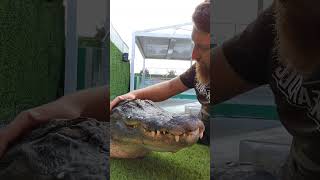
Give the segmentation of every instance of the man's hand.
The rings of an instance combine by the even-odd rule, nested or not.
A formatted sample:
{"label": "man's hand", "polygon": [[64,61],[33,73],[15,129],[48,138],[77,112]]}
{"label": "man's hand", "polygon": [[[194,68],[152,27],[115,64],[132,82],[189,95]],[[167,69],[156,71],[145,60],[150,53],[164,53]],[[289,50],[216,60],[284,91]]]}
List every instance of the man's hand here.
{"label": "man's hand", "polygon": [[64,118],[72,119],[80,116],[80,110],[75,107],[72,103],[63,99],[59,99],[59,100],[37,107],[24,111],[17,115],[15,119],[9,124],[5,127],[0,130],[0,158],[4,154],[8,146],[8,144],[14,141],[22,135],[27,133],[34,128],[41,124],[46,123],[51,119]]}
{"label": "man's hand", "polygon": [[136,95],[135,95],[132,93],[128,93],[120,96],[117,96],[115,99],[110,102],[110,113],[112,109],[118,104],[122,101],[126,100],[135,99],[136,99]]}

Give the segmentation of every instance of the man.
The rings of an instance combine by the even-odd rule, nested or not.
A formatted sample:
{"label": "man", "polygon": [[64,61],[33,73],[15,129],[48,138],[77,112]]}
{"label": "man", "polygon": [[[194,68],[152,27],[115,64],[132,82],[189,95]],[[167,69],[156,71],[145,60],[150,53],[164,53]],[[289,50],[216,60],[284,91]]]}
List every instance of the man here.
{"label": "man", "polygon": [[271,7],[267,9],[252,23],[240,34],[225,42],[219,47],[214,48],[211,53],[212,64],[211,67],[211,81],[214,94],[213,104],[217,104],[249,90],[265,84],[269,84],[274,94],[280,119],[282,123],[293,136],[290,154],[282,173],[281,179],[286,180],[307,180],[320,179],[320,107],[320,76],[319,72],[320,56],[320,45],[319,41],[320,37],[320,14],[317,1],[297,1],[275,0]]}
{"label": "man", "polygon": [[180,76],[168,81],[157,84],[141,89],[133,91],[123,95],[117,97],[111,102],[110,106],[110,110],[114,107],[120,102],[126,99],[148,99],[157,102],[165,100],[171,97],[187,90],[191,88],[195,88],[198,100],[202,105],[200,116],[204,123],[206,131],[204,132],[204,136],[201,141],[203,143],[208,145],[210,141],[209,140],[209,123],[208,106],[210,102],[210,82],[209,78],[210,66],[210,1],[205,1],[197,6],[192,16],[193,23],[192,40],[194,44],[192,55],[192,59],[196,61],[196,62],[193,66]]}

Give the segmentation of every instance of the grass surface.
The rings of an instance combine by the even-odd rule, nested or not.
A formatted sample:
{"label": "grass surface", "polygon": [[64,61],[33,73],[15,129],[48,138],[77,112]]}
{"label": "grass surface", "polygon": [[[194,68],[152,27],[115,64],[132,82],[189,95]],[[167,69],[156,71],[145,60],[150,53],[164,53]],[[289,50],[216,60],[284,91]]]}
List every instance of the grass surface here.
{"label": "grass surface", "polygon": [[176,153],[164,152],[152,152],[147,156],[141,159],[111,159],[110,164],[110,174],[111,180],[176,180],[186,180],[190,179],[195,180],[210,180],[210,148],[207,146],[196,144],[191,147],[183,149]]}

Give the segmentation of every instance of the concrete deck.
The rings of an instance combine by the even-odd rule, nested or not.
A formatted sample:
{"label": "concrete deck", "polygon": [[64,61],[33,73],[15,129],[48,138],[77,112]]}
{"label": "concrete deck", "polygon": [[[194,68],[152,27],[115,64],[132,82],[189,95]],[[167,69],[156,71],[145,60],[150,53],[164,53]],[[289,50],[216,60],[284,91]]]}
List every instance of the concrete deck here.
{"label": "concrete deck", "polygon": [[275,174],[285,160],[289,152],[292,137],[288,133],[284,128],[279,121],[256,119],[245,119],[223,118],[216,118],[212,120],[211,128],[213,131],[211,141],[211,156],[215,167],[219,167],[230,161],[237,162],[239,161],[244,162],[250,162],[262,166],[267,170],[273,174]]}

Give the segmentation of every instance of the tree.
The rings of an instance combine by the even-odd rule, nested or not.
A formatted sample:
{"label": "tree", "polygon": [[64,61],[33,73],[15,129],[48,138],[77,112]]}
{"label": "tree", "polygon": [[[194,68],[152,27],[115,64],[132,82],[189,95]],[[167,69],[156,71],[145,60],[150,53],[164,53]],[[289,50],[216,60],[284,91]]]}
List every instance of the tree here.
{"label": "tree", "polygon": [[167,76],[168,78],[172,78],[176,77],[176,71],[174,70],[170,70],[169,72],[168,70]]}
{"label": "tree", "polygon": [[95,38],[100,41],[104,38],[107,32],[106,31],[105,27],[101,26],[103,27],[100,27],[96,26],[96,33],[94,37]]}
{"label": "tree", "polygon": [[[150,77],[150,74],[148,69],[145,69],[145,77]],[[143,75],[143,70],[141,70],[139,74],[140,74],[141,78]]]}

